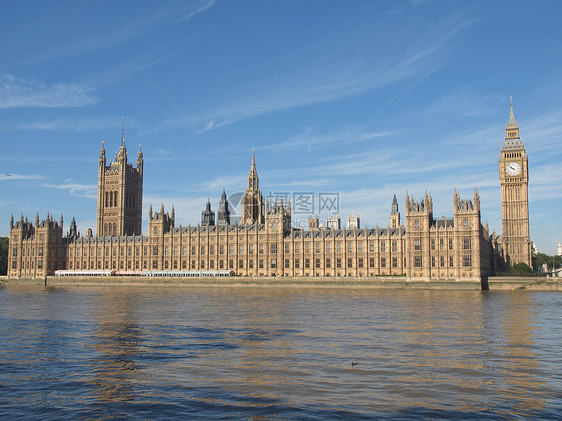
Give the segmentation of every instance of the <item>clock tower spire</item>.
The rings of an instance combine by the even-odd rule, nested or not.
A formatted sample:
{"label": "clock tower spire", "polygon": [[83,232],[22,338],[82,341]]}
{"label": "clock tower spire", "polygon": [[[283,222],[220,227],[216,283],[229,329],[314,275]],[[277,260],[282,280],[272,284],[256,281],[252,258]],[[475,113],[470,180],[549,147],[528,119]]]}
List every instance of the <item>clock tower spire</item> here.
{"label": "clock tower spire", "polygon": [[504,143],[500,150],[499,163],[499,175],[501,188],[502,220],[502,233],[506,263],[510,266],[522,262],[531,266],[531,244],[529,230],[528,189],[529,176],[528,171],[528,157],[519,136],[519,126],[515,119],[513,109],[513,100],[511,99],[509,120],[506,126],[506,135]]}

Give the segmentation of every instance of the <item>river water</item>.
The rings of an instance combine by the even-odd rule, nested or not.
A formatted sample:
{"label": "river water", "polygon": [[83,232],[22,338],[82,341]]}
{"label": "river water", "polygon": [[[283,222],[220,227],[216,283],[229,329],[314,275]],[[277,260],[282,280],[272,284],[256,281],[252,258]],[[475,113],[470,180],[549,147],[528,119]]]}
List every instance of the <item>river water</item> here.
{"label": "river water", "polygon": [[30,287],[1,287],[0,292],[0,417],[30,419],[150,419],[173,418],[210,419],[421,419],[545,419],[562,418],[562,294],[533,292],[366,290],[343,289],[97,287],[56,288]]}

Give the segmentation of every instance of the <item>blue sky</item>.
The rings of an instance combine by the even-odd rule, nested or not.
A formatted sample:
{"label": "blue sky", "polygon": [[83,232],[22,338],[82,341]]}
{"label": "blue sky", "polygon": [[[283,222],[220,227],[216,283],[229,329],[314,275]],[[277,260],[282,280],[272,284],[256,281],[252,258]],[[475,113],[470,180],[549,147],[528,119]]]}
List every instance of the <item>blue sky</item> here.
{"label": "blue sky", "polygon": [[[319,193],[338,193],[341,219],[352,209],[360,214],[362,226],[387,226],[393,193],[397,194],[402,215],[406,190],[419,200],[427,189],[433,196],[435,217],[452,216],[453,192],[456,187],[463,198],[471,198],[475,186],[482,197],[482,221],[501,232],[501,215],[498,158],[509,113],[509,98],[513,95],[515,115],[529,156],[530,176],[529,194],[531,236],[542,253],[555,254],[557,242],[562,242],[560,164],[562,160],[562,3],[558,1],[527,2],[395,1],[200,1],[188,2],[101,1],[93,2],[2,2],[0,17],[0,167],[0,235],[8,235],[10,215],[64,214],[66,227],[74,216],[83,233],[88,226],[95,229],[97,169],[101,140],[105,141],[108,158],[113,158],[121,139],[121,116],[125,115],[125,139],[132,162],[141,143],[145,160],[143,219],[145,228],[149,204],[175,206],[178,224],[197,224],[208,197],[215,211],[223,188],[229,196],[245,189],[253,146],[263,194],[313,192],[317,214]],[[293,216],[306,221],[307,214]]]}

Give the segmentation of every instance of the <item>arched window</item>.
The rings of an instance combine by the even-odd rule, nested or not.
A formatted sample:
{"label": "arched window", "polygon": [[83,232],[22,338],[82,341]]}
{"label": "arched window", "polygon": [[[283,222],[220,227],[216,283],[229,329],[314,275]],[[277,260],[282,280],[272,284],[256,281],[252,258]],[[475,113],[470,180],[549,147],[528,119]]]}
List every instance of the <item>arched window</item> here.
{"label": "arched window", "polygon": [[117,235],[117,224],[115,223],[113,223],[113,234],[116,235]]}
{"label": "arched window", "polygon": [[[103,235],[108,235],[108,225],[106,222],[104,225]],[[107,193],[106,194],[107,196]]]}
{"label": "arched window", "polygon": [[113,207],[113,192],[110,192],[109,199],[109,206],[112,207]]}
{"label": "arched window", "polygon": [[107,192],[105,192],[105,206],[108,207],[109,207],[109,193]]}

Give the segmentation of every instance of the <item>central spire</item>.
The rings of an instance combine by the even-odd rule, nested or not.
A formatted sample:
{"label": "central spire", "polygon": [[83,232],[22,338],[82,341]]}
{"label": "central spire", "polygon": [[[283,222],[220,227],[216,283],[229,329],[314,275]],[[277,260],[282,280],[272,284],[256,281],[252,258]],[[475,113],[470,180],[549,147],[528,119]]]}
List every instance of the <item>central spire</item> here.
{"label": "central spire", "polygon": [[253,147],[252,154],[252,160],[251,167],[248,180],[248,190],[257,191],[259,188],[259,181],[255,163],[255,151]]}
{"label": "central spire", "polygon": [[253,224],[257,223],[259,224],[264,223],[264,202],[263,197],[259,189],[259,180],[255,163],[255,151],[253,147],[252,154],[252,162],[250,172],[248,178],[248,185],[242,200],[243,212],[241,222],[243,224]]}

